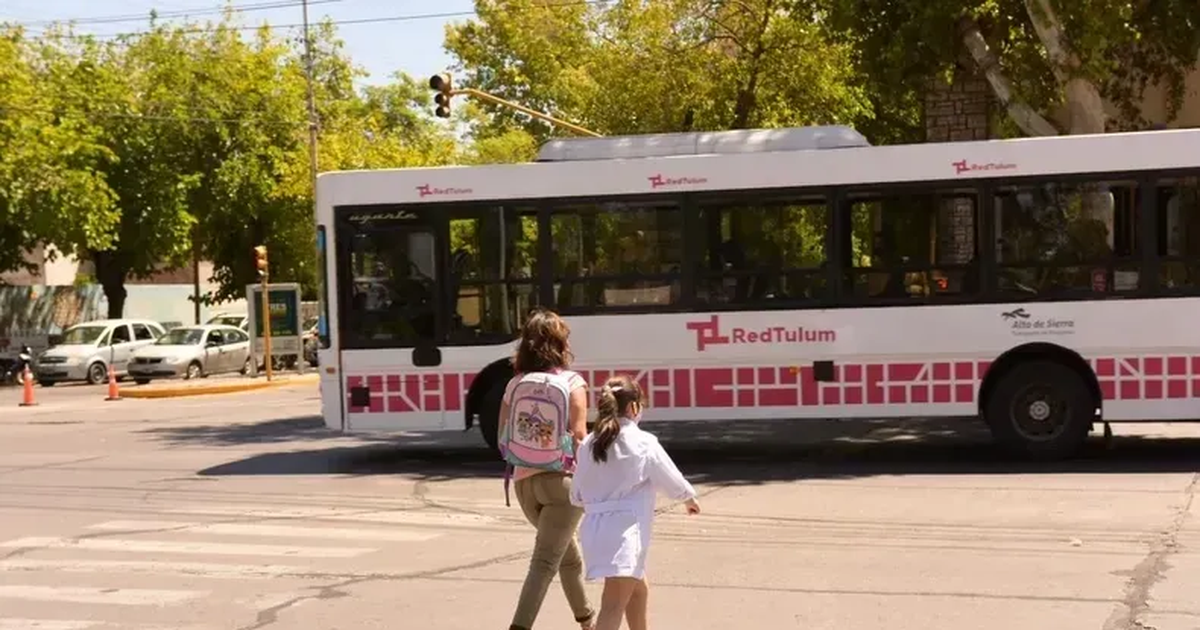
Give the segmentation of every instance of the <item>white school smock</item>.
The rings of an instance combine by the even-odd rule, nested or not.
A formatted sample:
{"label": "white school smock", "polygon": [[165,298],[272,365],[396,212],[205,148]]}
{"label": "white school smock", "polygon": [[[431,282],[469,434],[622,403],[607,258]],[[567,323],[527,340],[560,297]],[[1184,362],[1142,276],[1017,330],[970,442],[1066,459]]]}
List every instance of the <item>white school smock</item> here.
{"label": "white school smock", "polygon": [[588,581],[611,577],[643,578],[654,516],[656,491],[678,501],[695,498],[695,490],[683,476],[655,436],[640,429],[634,421],[621,418],[619,435],[607,451],[607,462],[595,462],[591,448],[595,434],[589,434],[579,446],[570,496],[572,503],[583,508],[585,513],[579,529],[579,537]]}

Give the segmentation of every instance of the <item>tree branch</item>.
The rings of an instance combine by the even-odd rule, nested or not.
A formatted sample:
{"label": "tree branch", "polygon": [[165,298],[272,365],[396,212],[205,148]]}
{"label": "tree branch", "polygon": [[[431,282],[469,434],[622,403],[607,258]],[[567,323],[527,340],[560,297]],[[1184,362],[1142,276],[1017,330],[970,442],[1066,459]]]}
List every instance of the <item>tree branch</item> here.
{"label": "tree branch", "polygon": [[1027,11],[1038,37],[1045,48],[1055,77],[1065,92],[1070,116],[1069,133],[1102,133],[1106,131],[1107,117],[1104,107],[1104,102],[1096,83],[1082,75],[1079,70],[1083,64],[1079,55],[1065,40],[1061,23],[1049,0],[1024,0]]}
{"label": "tree branch", "polygon": [[1046,50],[1053,73],[1060,84],[1065,84],[1069,78],[1072,71],[1078,68],[1079,60],[1076,54],[1070,50],[1064,40],[1061,23],[1048,0],[1024,0],[1027,12],[1037,35]]}
{"label": "tree branch", "polygon": [[977,20],[966,15],[959,21],[959,33],[963,43],[973,60],[988,82],[997,98],[1005,108],[1010,118],[1029,136],[1048,136],[1059,135],[1058,129],[1026,103],[1015,96],[1011,83],[1002,71],[996,58],[992,52],[981,32]]}

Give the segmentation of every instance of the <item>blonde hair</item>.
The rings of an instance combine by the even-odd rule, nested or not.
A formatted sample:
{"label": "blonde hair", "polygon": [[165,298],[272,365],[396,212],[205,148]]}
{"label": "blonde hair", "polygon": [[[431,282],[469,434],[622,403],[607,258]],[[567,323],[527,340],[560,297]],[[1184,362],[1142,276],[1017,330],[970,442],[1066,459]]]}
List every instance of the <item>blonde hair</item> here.
{"label": "blonde hair", "polygon": [[597,403],[598,416],[592,431],[595,437],[592,443],[592,453],[594,461],[598,463],[607,461],[607,452],[618,436],[620,431],[619,419],[630,415],[634,406],[644,407],[643,393],[636,380],[626,375],[616,375],[606,381],[600,392]]}

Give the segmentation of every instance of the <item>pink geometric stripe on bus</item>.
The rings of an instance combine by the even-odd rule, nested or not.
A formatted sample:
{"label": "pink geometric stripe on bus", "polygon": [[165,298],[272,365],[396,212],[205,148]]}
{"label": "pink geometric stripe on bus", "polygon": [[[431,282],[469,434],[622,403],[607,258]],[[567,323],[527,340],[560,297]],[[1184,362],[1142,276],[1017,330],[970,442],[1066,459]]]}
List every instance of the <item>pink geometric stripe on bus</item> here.
{"label": "pink geometric stripe on bus", "polygon": [[[593,398],[606,379],[615,374],[631,374],[642,386],[654,408],[761,408],[911,404],[975,404],[978,388],[992,361],[956,361],[847,363],[834,366],[834,382],[815,382],[811,366],[718,367],[629,369],[617,368],[578,370],[591,386]],[[1200,357],[1159,356],[1099,358],[1091,360],[1104,400],[1151,400],[1200,398]],[[350,413],[396,413],[461,411],[475,373],[393,373],[347,376],[347,387],[368,387],[370,405],[357,408],[346,401]]]}

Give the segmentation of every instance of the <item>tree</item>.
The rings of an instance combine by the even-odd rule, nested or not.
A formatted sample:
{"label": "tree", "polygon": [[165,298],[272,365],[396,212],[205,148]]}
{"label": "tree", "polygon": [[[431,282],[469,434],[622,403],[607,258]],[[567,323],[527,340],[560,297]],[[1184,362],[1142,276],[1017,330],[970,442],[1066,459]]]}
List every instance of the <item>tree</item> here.
{"label": "tree", "polygon": [[[311,164],[306,131],[304,41],[275,41],[264,28],[250,58],[241,67],[225,62],[233,76],[247,77],[239,87],[224,85],[222,91],[239,101],[257,103],[256,109],[278,124],[240,126],[240,138],[259,137],[238,154],[223,161],[222,178],[213,189],[220,194],[221,203],[210,210],[201,225],[205,257],[213,261],[217,289],[210,301],[233,300],[244,294],[246,284],[258,281],[250,251],[258,244],[269,246],[272,279],[299,282],[306,290],[316,288],[318,277],[313,209]],[[363,74],[347,56],[333,26],[328,20],[313,29],[313,89],[317,110],[319,171],[427,166],[455,162],[456,140],[433,123],[427,112],[432,99],[417,81],[405,74],[396,74],[391,83],[355,90],[354,80]],[[286,121],[304,121],[304,124],[282,124]]]}
{"label": "tree", "polygon": [[1200,40],[1200,4],[1189,0],[1137,1],[1123,0],[976,0],[966,3],[953,0],[829,0],[832,25],[842,34],[841,40],[855,47],[858,65],[884,100],[892,103],[909,101],[927,87],[929,78],[950,73],[959,64],[975,69],[987,79],[997,100],[1007,113],[1008,133],[1034,136],[1087,133],[1146,127],[1139,109],[1147,86],[1164,85],[1171,96],[1171,116],[1182,103],[1185,76],[1196,66]]}
{"label": "tree", "polygon": [[[606,135],[773,126],[850,123],[870,114],[863,91],[853,83],[849,48],[829,41],[816,16],[782,10],[791,5],[783,0],[746,0],[735,3],[712,0],[666,0],[650,3],[625,1],[608,4],[571,3],[549,4],[536,0],[476,0],[477,21],[448,27],[446,47],[456,58],[463,83],[577,123]],[[556,130],[498,105],[483,104],[492,119],[481,135],[522,127],[542,141]]]}
{"label": "tree", "polygon": [[[68,253],[73,253],[72,243],[88,247],[104,247],[110,243],[110,233],[119,216],[114,203],[114,195],[95,165],[110,157],[99,130],[74,97],[80,90],[74,61],[60,50],[65,38],[57,31],[48,32],[41,41],[28,40],[19,28],[0,29],[0,146],[5,147],[0,153],[0,272],[25,268],[25,254],[40,245],[57,244]],[[76,52],[91,64],[97,52],[93,47]]]}

